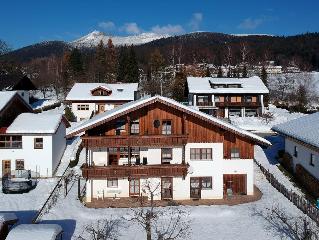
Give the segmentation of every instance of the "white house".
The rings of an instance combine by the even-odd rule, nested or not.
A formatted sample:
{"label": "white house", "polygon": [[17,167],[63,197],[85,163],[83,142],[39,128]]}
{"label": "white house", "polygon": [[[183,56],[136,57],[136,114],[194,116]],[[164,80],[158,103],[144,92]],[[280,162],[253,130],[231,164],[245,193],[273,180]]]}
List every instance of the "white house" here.
{"label": "white house", "polygon": [[319,113],[316,113],[308,115],[274,126],[272,129],[282,135],[285,139],[285,151],[291,155],[292,159],[292,166],[297,178],[305,185],[305,187],[315,195],[319,197]]}
{"label": "white house", "polygon": [[269,90],[258,76],[246,78],[223,78],[201,77],[187,77],[188,91],[188,99],[189,105],[192,105],[201,111],[213,116],[221,118],[228,118],[231,116],[239,116],[243,117],[256,116],[263,114],[265,109],[264,104],[264,95],[269,93]]}
{"label": "white house", "polygon": [[0,164],[2,165],[0,169],[0,176],[13,171],[11,170],[30,170],[34,173],[36,173],[42,177],[52,177],[58,165],[66,147],[66,126],[67,122],[64,118],[62,114],[48,113],[42,113],[38,114],[30,113],[21,113],[0,135]]}
{"label": "white house", "polygon": [[66,98],[66,102],[70,103],[72,107],[72,111],[76,117],[78,122],[79,121],[90,118],[94,114],[104,112],[113,109],[113,108],[136,99],[138,87],[138,83],[118,83],[114,84],[98,83],[75,83]]}
{"label": "white house", "polygon": [[148,181],[154,186],[158,186],[156,199],[173,199],[177,200],[197,198],[212,199],[219,199],[224,197],[227,192],[250,195],[254,194],[253,160],[254,156],[254,144],[271,145],[267,140],[204,113],[165,97],[155,96],[128,103],[107,112],[99,114],[81,124],[68,133],[70,137],[85,131],[81,138],[84,146],[88,149],[87,162],[82,168],[82,175],[88,180],[86,186],[86,203],[110,197],[132,197],[146,194],[145,185]]}

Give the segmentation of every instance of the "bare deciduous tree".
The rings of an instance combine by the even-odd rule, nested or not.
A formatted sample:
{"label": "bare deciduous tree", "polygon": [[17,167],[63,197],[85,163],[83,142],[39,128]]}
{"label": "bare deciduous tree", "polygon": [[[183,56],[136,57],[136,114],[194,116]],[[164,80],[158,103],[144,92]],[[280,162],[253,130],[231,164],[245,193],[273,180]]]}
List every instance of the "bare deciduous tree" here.
{"label": "bare deciduous tree", "polygon": [[278,206],[273,206],[270,208],[266,208],[266,211],[258,213],[263,216],[271,225],[271,226],[275,228],[284,235],[289,238],[295,240],[317,240],[319,237],[319,228],[309,217],[305,215],[293,216],[288,215],[287,213]]}
{"label": "bare deciduous tree", "polygon": [[125,219],[128,221],[139,224],[145,231],[147,240],[170,240],[185,239],[189,238],[190,232],[190,224],[188,218],[188,212],[179,207],[171,207],[157,208],[154,201],[154,197],[159,193],[160,183],[156,184],[152,184],[150,181],[146,181],[143,190],[146,195],[150,198],[149,206],[146,207],[144,198],[141,198],[140,201],[141,207],[136,209],[131,209],[132,214]]}
{"label": "bare deciduous tree", "polygon": [[117,240],[120,235],[120,228],[124,226],[121,220],[117,219],[109,220],[105,219],[103,220],[98,220],[97,222],[86,225],[82,233],[77,239],[80,240]]}

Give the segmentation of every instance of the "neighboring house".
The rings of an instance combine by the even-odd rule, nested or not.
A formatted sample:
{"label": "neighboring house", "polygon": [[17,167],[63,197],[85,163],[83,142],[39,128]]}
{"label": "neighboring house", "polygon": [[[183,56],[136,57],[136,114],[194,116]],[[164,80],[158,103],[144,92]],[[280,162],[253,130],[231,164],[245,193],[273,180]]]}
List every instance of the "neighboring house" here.
{"label": "neighboring house", "polygon": [[291,165],[296,176],[301,182],[311,193],[317,197],[319,197],[319,113],[316,113],[302,117],[277,125],[276,125],[271,129],[277,132],[285,138],[285,152],[289,153],[292,159]]}
{"label": "neighboring house", "polygon": [[83,146],[87,149],[87,162],[82,168],[82,176],[88,180],[86,184],[86,202],[90,202],[100,198],[115,197],[127,197],[145,195],[144,187],[148,179],[154,185],[160,185],[155,199],[219,199],[224,197],[226,193],[253,195],[254,191],[253,161],[255,144],[270,145],[267,140],[204,113],[165,97],[153,96],[128,103],[109,111],[95,116],[71,130],[67,137],[71,137],[80,133],[85,132],[81,137]]}
{"label": "neighboring house", "polygon": [[269,91],[260,78],[256,76],[248,78],[232,78],[190,77],[187,78],[188,90],[188,100],[189,104],[195,106],[201,111],[218,118],[228,118],[231,116],[242,116],[240,117],[258,116],[264,113],[264,95],[269,93]]}
{"label": "neighboring house", "polygon": [[92,115],[110,110],[118,106],[128,102],[136,100],[138,87],[138,83],[119,83],[115,84],[97,83],[75,83],[71,90],[66,98],[66,102],[72,104],[72,111],[76,117],[78,122],[79,121],[90,118]]}
{"label": "neighboring house", "polygon": [[6,128],[4,128],[0,135],[0,161],[1,166],[0,171],[0,177],[7,173],[11,174],[13,170],[31,170],[33,174],[35,173],[41,177],[51,177],[57,168],[66,146],[66,127],[69,123],[65,119],[62,114],[44,113],[35,114],[33,113],[22,113]]}
{"label": "neighboring house", "polygon": [[19,96],[23,97],[26,102],[29,103],[30,93],[30,91],[37,90],[37,89],[30,79],[26,76],[19,73],[11,74],[6,74],[2,73],[1,75],[0,73],[0,91],[16,91],[21,95]]}
{"label": "neighboring house", "polygon": [[27,112],[33,112],[33,111],[30,105],[15,91],[5,91],[1,92],[0,90],[0,133],[6,130],[6,129],[13,121],[19,114]]}

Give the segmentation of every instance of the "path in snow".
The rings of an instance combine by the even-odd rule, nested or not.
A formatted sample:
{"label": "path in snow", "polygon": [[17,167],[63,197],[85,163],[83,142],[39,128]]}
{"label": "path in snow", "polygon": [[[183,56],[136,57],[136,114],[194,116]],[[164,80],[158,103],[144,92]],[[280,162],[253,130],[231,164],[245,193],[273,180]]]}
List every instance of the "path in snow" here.
{"label": "path in snow", "polygon": [[267,141],[268,140],[273,144],[272,146],[267,148],[268,149],[263,149],[259,146],[255,146],[255,155],[256,161],[260,163],[263,167],[269,170],[277,179],[279,181],[286,186],[287,189],[291,189],[292,190],[301,196],[305,196],[304,195],[300,188],[299,188],[293,184],[287,176],[283,174],[283,173],[278,167],[279,163],[277,159],[276,158],[279,149],[284,149],[284,140],[282,137],[278,136],[270,136],[272,137],[267,137]]}

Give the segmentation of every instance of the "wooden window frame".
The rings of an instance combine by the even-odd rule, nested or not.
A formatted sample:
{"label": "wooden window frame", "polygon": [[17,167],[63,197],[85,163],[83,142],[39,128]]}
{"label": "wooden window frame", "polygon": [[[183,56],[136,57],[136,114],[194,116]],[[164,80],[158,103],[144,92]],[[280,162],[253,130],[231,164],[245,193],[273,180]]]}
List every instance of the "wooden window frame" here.
{"label": "wooden window frame", "polygon": [[[233,159],[240,159],[240,148],[238,147],[231,147],[230,152],[230,158]],[[239,150],[235,152],[232,150],[235,150],[235,149]],[[233,156],[233,154],[236,154],[236,156]],[[237,156],[238,153],[238,158]]]}
{"label": "wooden window frame", "polygon": [[[173,149],[171,148],[161,148],[161,164],[170,164],[170,163],[173,159]],[[170,152],[171,157],[169,161],[163,161],[164,159],[163,155],[166,154],[168,155],[169,153],[165,153],[163,152],[167,150],[170,150]],[[165,160],[167,160],[170,158],[165,158]]]}
{"label": "wooden window frame", "polygon": [[[0,146],[3,145],[0,149],[22,149],[22,136],[18,135],[4,135],[0,136]],[[2,137],[3,139],[3,140],[1,139]]]}
{"label": "wooden window frame", "polygon": [[[173,192],[174,190],[173,185],[173,181],[174,181],[173,177],[162,177],[161,180],[161,198],[162,200],[167,199],[173,199]],[[171,185],[171,197],[167,198],[168,197],[163,196],[163,188],[164,190],[163,185],[163,180],[169,180]]]}
{"label": "wooden window frame", "polygon": [[[172,135],[173,129],[173,124],[171,119],[164,119],[163,121],[162,119],[161,130],[162,135]],[[170,133],[168,130],[168,125],[164,124],[166,125],[163,124],[166,123],[170,122]],[[164,127],[165,125],[165,129]]]}
{"label": "wooden window frame", "polygon": [[[140,191],[141,193],[140,188],[140,179],[138,178],[132,178],[131,180],[130,178],[129,185],[129,196],[132,197],[140,196]],[[134,184],[133,187],[134,185],[134,192],[131,192],[131,181],[138,181],[138,185]],[[137,185],[138,187],[138,194],[136,191]]]}
{"label": "wooden window frame", "polygon": [[[15,162],[15,169],[18,170],[25,170],[24,161],[24,159],[16,159]],[[20,165],[24,166],[22,167],[22,169]]]}
{"label": "wooden window frame", "polygon": [[[118,120],[117,120],[115,124],[115,135],[121,135],[121,133],[126,132],[126,121],[122,119]],[[120,124],[121,122],[121,126]]]}
{"label": "wooden window frame", "polygon": [[89,105],[87,104],[78,104],[77,106],[77,110],[80,111],[88,111],[89,109]]}
{"label": "wooden window frame", "polygon": [[[200,179],[201,189],[204,190],[212,190],[213,188],[213,181],[211,176],[207,177],[201,177]],[[209,180],[208,183],[210,183],[210,186],[206,187],[203,187],[203,181],[205,180]]]}
{"label": "wooden window frame", "polygon": [[[34,149],[43,149],[44,145],[44,141],[43,137],[37,137],[35,138],[34,139]],[[40,140],[38,139],[42,139],[42,144],[37,142],[37,140]]]}
{"label": "wooden window frame", "polygon": [[140,131],[140,125],[138,120],[134,120],[136,121],[131,121],[130,126],[131,124],[130,129],[130,134],[133,135],[139,135]]}
{"label": "wooden window frame", "polygon": [[[107,187],[110,188],[118,188],[118,178],[108,178],[107,181]],[[114,184],[115,183],[117,184]]]}
{"label": "wooden window frame", "polygon": [[212,148],[190,148],[190,160],[208,161],[211,161],[213,158],[213,152]]}

